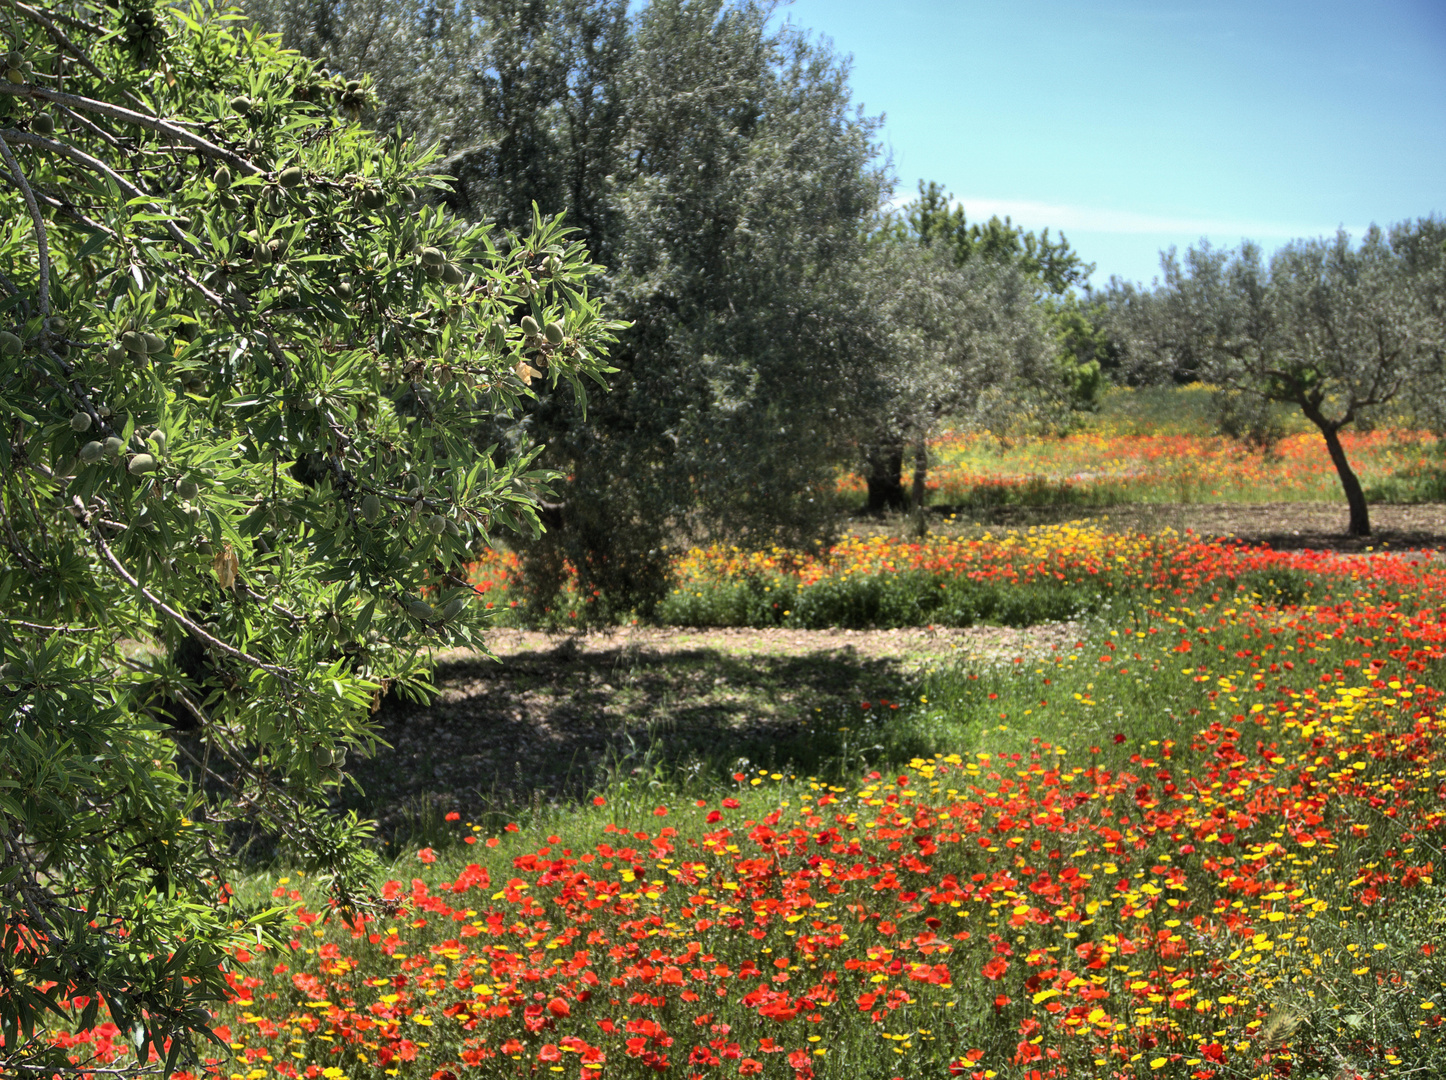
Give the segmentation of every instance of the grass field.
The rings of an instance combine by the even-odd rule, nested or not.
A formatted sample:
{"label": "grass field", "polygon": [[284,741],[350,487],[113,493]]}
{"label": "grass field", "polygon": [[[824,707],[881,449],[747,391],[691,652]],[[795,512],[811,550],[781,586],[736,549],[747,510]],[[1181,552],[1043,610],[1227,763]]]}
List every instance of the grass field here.
{"label": "grass field", "polygon": [[[890,699],[838,702],[812,722],[813,770],[668,766],[617,773],[585,799],[519,804],[510,816],[446,822],[428,847],[408,849],[378,886],[378,907],[356,918],[330,918],[316,887],[297,871],[273,870],[239,883],[238,904],[298,903],[292,948],[238,953],[218,1028],[229,1047],[202,1072],[232,1078],[715,1077],[1191,1077],[1440,1075],[1446,1064],[1441,845],[1446,828],[1442,690],[1446,566],[1422,556],[1284,554],[1163,536],[1120,537],[1063,528],[1000,536],[972,547],[860,546],[843,575],[802,558],[701,553],[696,601],[725,610],[738,575],[794,581],[793,604],[818,587],[894,598],[920,595],[908,579],[1004,580],[1022,596],[1033,578],[1092,598],[1072,640],[989,662],[935,663]],[[126,1059],[122,1034],[103,1024],[72,1046],[101,1064]]]}

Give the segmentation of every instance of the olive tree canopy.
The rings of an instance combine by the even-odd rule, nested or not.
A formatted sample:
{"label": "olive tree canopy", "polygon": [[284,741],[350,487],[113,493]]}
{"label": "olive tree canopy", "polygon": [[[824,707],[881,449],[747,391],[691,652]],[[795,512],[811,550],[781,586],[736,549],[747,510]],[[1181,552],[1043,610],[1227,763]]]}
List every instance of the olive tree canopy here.
{"label": "olive tree canopy", "polygon": [[1369,512],[1362,486],[1347,458],[1338,433],[1347,426],[1395,415],[1439,416],[1439,402],[1446,397],[1446,373],[1441,356],[1446,333],[1442,299],[1446,268],[1440,219],[1429,218],[1383,230],[1373,226],[1357,244],[1343,231],[1329,239],[1298,240],[1281,248],[1267,261],[1258,246],[1248,242],[1235,249],[1192,247],[1181,257],[1172,249],[1162,257],[1163,280],[1152,294],[1118,287],[1108,298],[1116,327],[1136,371],[1184,372],[1222,389],[1221,404],[1236,413],[1259,411],[1272,402],[1294,405],[1320,431],[1340,479],[1350,511],[1349,532],[1360,537],[1370,534]]}
{"label": "olive tree canopy", "polygon": [[851,104],[847,65],[796,28],[770,20],[774,5],[743,0],[658,0],[629,9],[624,0],[543,0],[520,5],[482,0],[454,13],[388,0],[248,0],[252,16],[338,69],[375,72],[382,116],[396,115],[438,142],[456,182],[448,200],[461,212],[511,225],[536,201],[544,212],[563,212],[606,271],[599,290],[630,325],[610,356],[619,372],[585,418],[570,395],[542,392],[517,424],[499,426],[497,438],[513,446],[545,446],[541,460],[569,476],[548,508],[548,534],[525,549],[531,583],[540,587],[567,563],[581,575],[584,594],[601,596],[599,616],[647,606],[661,594],[672,547],[707,535],[791,543],[816,536],[833,522],[835,470],[852,459],[860,424],[877,406],[866,393],[884,338],[877,313],[868,303],[866,230],[888,189],[873,140],[878,125]]}

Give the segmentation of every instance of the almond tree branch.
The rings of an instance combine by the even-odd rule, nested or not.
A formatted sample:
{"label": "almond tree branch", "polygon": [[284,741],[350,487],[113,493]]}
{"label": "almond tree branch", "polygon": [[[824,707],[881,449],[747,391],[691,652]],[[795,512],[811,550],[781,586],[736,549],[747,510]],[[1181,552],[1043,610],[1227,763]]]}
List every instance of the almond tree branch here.
{"label": "almond tree branch", "polygon": [[49,292],[50,260],[46,228],[36,198],[2,134],[0,134],[0,156],[8,167],[28,207],[36,232],[39,251],[39,307],[42,318],[48,318],[50,311]]}
{"label": "almond tree branch", "polygon": [[122,123],[132,124],[165,134],[194,151],[226,162],[248,176],[264,175],[264,171],[245,158],[186,130],[180,126],[154,116],[93,99],[52,90],[32,84],[16,85],[0,82],[0,93],[21,97],[29,97],[62,105],[74,111],[101,115]]}
{"label": "almond tree branch", "polygon": [[[0,0],[6,6],[41,25],[60,46],[75,60],[92,75],[105,82],[106,77],[48,16],[36,9],[15,0]],[[84,23],[62,15],[61,17],[78,28],[99,35],[104,34],[104,28]]]}
{"label": "almond tree branch", "polygon": [[[115,184],[127,199],[147,198],[161,205],[160,200],[139,188],[98,159],[66,143],[29,133],[7,128],[0,135],[14,142],[42,148],[69,158],[76,163],[103,176]],[[186,282],[218,309],[229,310],[230,306],[227,301],[183,269],[177,268]],[[168,234],[188,254],[199,259],[204,255],[185,235],[173,221],[165,221],[164,226]]]}
{"label": "almond tree branch", "polygon": [[[97,530],[93,528],[90,535],[103,557],[124,581],[139,592],[150,604],[199,640],[223,653],[241,661],[247,665],[271,675],[287,686],[296,689],[298,685],[292,672],[261,660],[213,636],[202,627],[171,606],[140,583],[122,564]],[[77,498],[76,503],[84,514],[83,506]]]}

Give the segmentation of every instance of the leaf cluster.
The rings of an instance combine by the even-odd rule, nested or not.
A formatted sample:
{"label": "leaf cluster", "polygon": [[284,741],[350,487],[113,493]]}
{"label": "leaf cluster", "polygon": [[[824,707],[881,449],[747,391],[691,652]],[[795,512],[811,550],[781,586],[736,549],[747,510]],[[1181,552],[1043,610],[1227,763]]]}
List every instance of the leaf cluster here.
{"label": "leaf cluster", "polygon": [[223,950],[272,931],[277,913],[235,911],[226,905],[232,841],[241,833],[279,836],[332,881],[339,904],[366,904],[368,826],[325,812],[349,753],[381,753],[370,714],[386,689],[421,690],[435,646],[480,644],[483,618],[459,569],[501,529],[538,532],[537,504],[555,478],[536,458],[495,441],[497,426],[543,393],[568,395],[584,410],[588,383],[602,384],[617,330],[591,289],[598,272],[583,245],[554,218],[532,212],[523,235],[459,220],[423,196],[442,187],[435,155],[399,134],[380,139],[355,121],[375,100],[368,81],[334,76],[248,27],[233,10],[124,2],[7,4],[11,50],[0,92],[0,859],[1,1068],[59,1068],[32,1037],[45,1009],[85,1025],[100,1001],[141,1047],[169,1045],[167,1068],[185,1060],[221,987]]}

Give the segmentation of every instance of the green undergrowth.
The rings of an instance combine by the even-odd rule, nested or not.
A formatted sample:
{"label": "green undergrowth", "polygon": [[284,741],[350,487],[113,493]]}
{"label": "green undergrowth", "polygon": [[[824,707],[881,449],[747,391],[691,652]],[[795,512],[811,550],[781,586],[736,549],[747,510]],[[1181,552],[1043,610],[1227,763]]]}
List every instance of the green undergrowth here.
{"label": "green undergrowth", "polygon": [[918,571],[880,574],[855,574],[826,579],[802,588],[790,575],[756,575],[739,581],[686,584],[665,598],[655,616],[664,625],[709,627],[888,628],[933,625],[959,627],[986,624],[1020,627],[1073,619],[1097,608],[1103,596],[1101,589],[1054,582],[1031,584],[979,581],[953,574]]}

